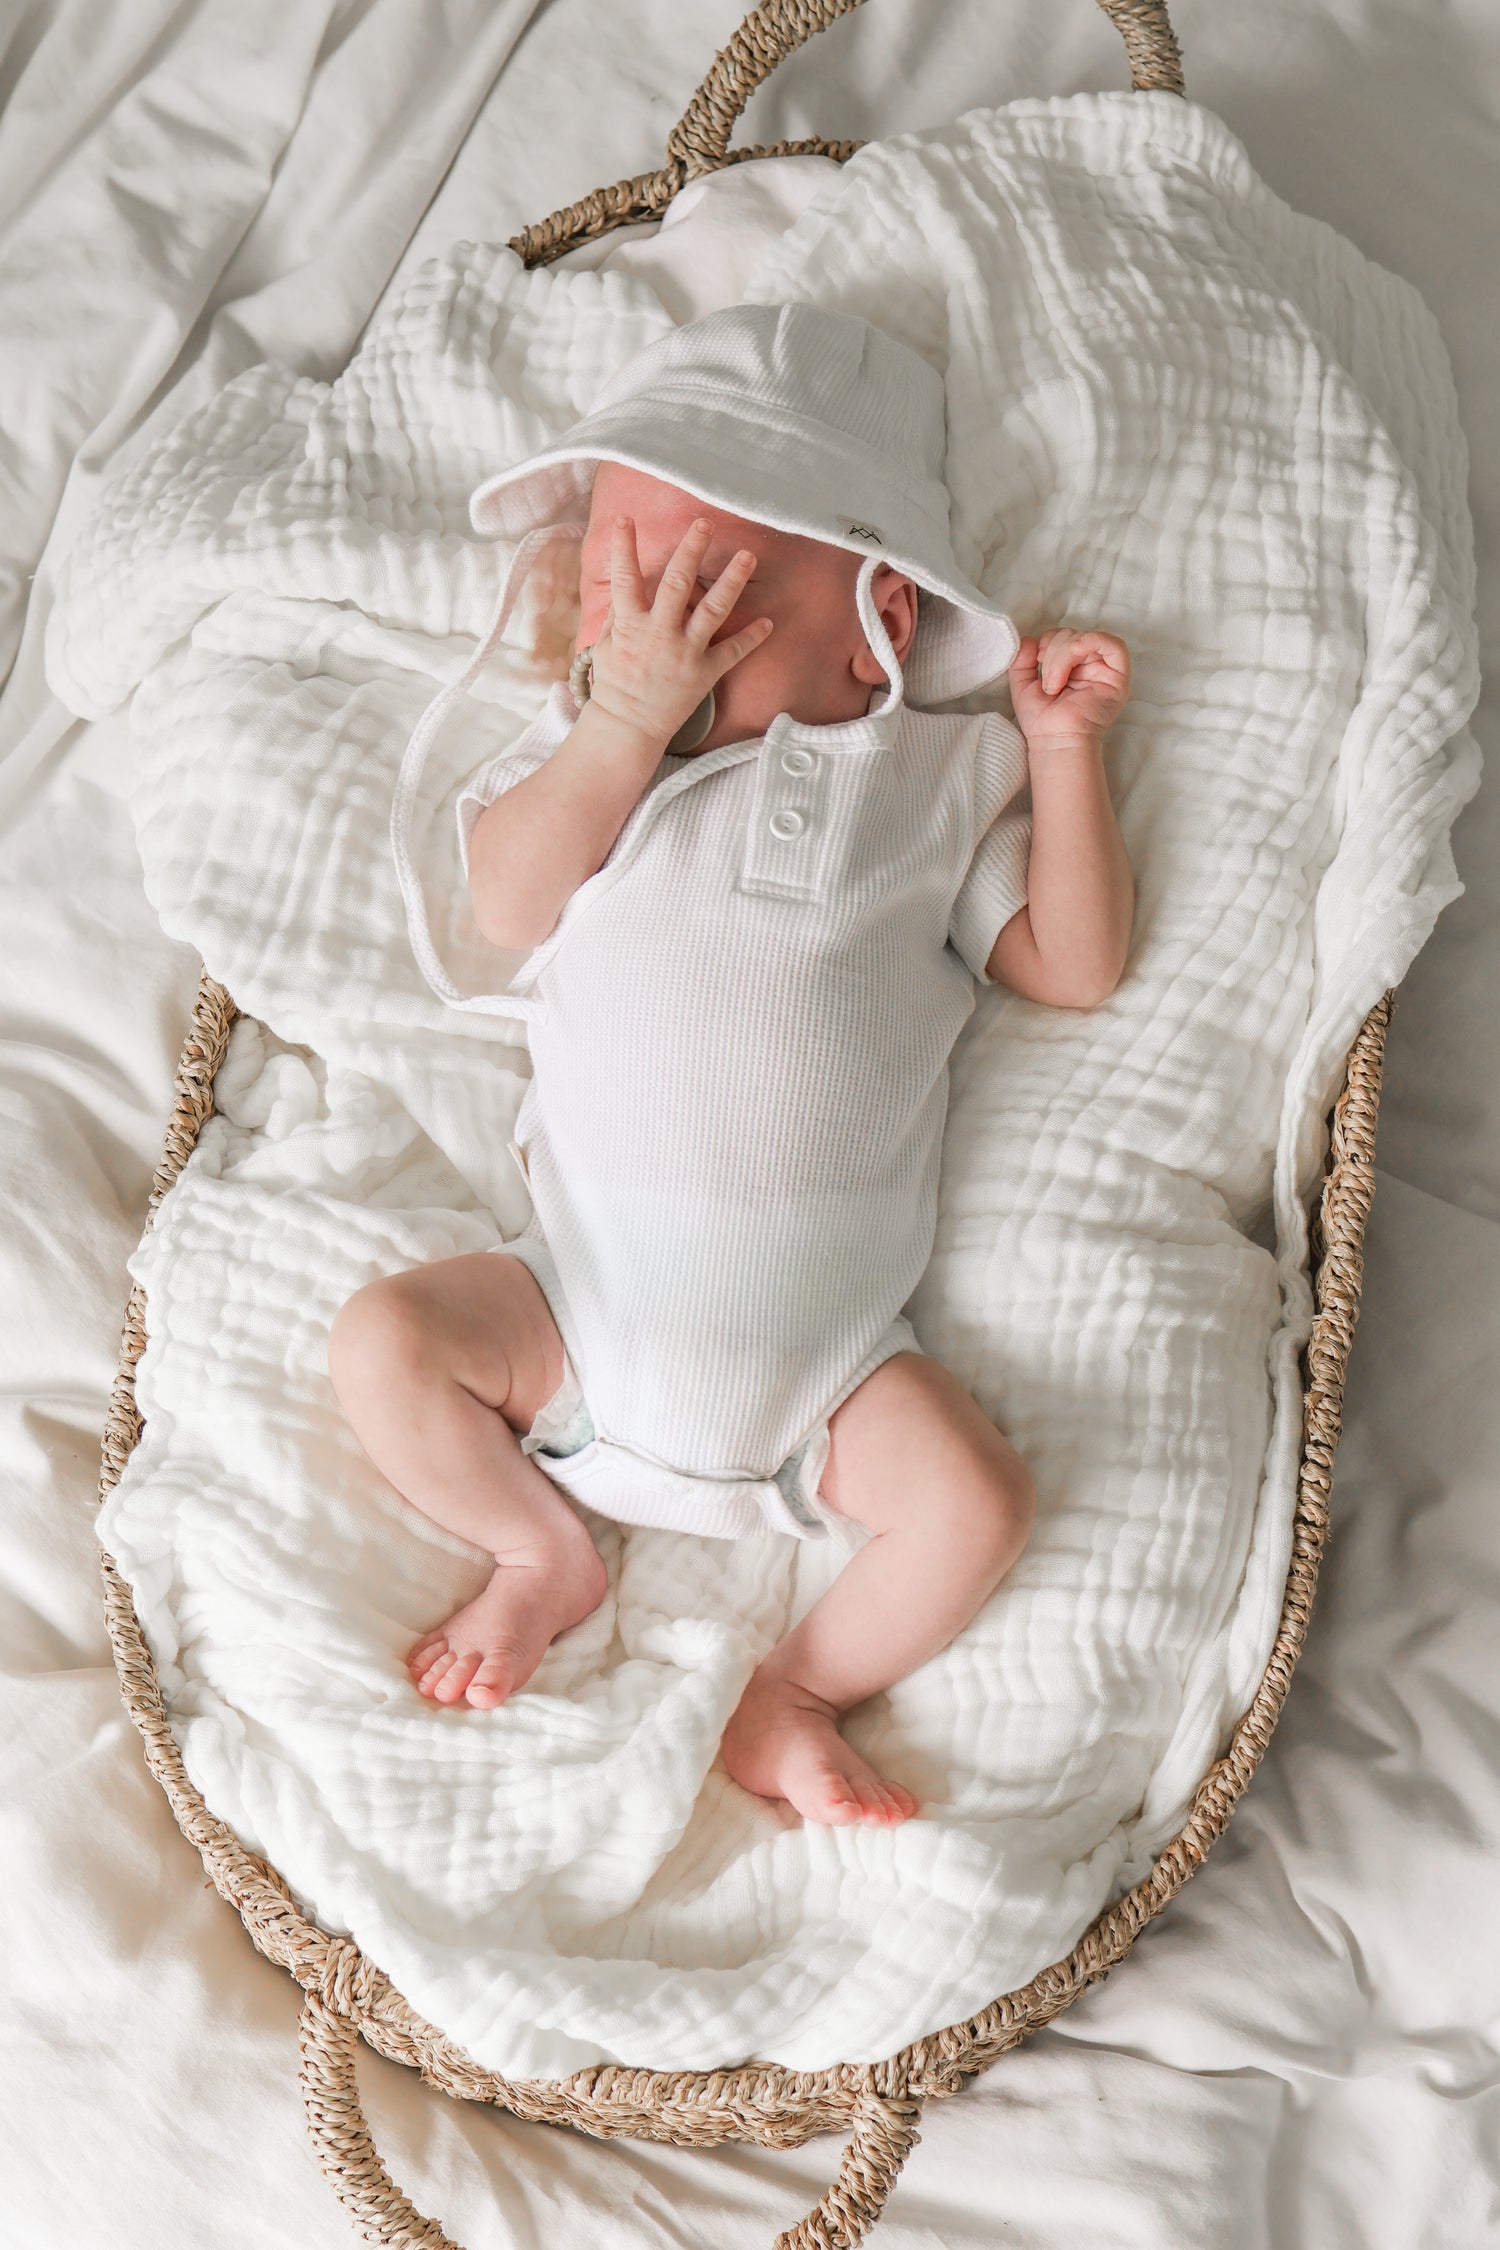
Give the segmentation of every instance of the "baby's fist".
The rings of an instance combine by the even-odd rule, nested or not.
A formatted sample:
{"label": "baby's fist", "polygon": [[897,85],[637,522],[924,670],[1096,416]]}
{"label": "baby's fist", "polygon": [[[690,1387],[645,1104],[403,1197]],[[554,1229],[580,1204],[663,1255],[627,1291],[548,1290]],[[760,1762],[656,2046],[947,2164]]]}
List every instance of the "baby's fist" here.
{"label": "baby's fist", "polygon": [[1009,673],[1015,716],[1031,750],[1085,737],[1101,737],[1128,700],[1131,676],[1129,651],[1123,640],[1109,633],[1058,628],[1022,641]]}

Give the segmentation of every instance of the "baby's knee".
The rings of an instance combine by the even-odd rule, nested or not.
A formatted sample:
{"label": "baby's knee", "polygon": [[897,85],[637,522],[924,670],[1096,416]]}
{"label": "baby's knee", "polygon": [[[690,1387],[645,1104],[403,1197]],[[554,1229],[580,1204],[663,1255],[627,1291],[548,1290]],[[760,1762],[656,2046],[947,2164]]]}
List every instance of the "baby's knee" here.
{"label": "baby's knee", "polygon": [[1007,1570],[1028,1543],[1034,1526],[1037,1503],[1035,1485],[1026,1463],[999,1431],[1001,1450],[991,1458],[987,1517],[988,1541],[999,1575]]}
{"label": "baby's knee", "polygon": [[948,1551],[960,1552],[973,1572],[997,1581],[1027,1543],[1035,1516],[1035,1490],[1026,1462],[950,1369],[929,1355],[905,1351],[886,1360],[832,1418],[830,1455],[820,1490],[830,1504],[880,1530],[908,1521],[917,1506],[924,1535]]}
{"label": "baby's knee", "polygon": [[942,1430],[932,1450],[947,1472],[939,1479],[955,1521],[955,1531],[981,1571],[991,1568],[996,1578],[1009,1568],[1030,1537],[1036,1510],[1036,1488],[1025,1460],[973,1396],[942,1363],[931,1360],[912,1369],[912,1378],[932,1385],[932,1404]]}
{"label": "baby's knee", "polygon": [[336,1394],[345,1405],[373,1385],[404,1387],[420,1376],[431,1346],[422,1304],[403,1273],[370,1282],[346,1301],[335,1316],[329,1332],[327,1352],[329,1374]]}
{"label": "baby's knee", "polygon": [[950,1432],[950,1445],[934,1464],[935,1472],[925,1496],[924,1526],[929,1536],[962,1555],[977,1580],[997,1584],[1026,1546],[1032,1532],[1036,1505],[1034,1484],[1023,1460],[997,1430],[992,1437],[973,1428]]}

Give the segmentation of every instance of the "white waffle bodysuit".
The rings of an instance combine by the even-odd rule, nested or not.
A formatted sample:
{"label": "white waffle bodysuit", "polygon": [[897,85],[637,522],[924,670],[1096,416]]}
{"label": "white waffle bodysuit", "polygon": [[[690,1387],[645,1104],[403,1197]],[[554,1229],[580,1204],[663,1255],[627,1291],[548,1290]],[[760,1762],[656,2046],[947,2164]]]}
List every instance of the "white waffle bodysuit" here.
{"label": "white waffle bodysuit", "polygon": [[[817,1537],[829,1520],[816,1498],[831,1412],[886,1356],[919,1346],[901,1311],[931,1256],[950,1055],[999,928],[1025,903],[1030,820],[1014,803],[1026,780],[1025,742],[1004,716],[946,716],[908,710],[897,688],[865,718],[817,727],[778,717],[766,735],[692,757],[666,755],[600,869],[571,896],[550,935],[528,955],[510,990],[527,994],[533,1073],[514,1132],[536,1211],[528,1231],[503,1247],[529,1264],[548,1298],[571,1363],[563,1414],[535,1425],[525,1449],[563,1489],[607,1517],[727,1537],[773,1529]],[[458,807],[463,850],[483,807],[546,760],[574,724],[579,708],[562,682],[526,734],[470,784]],[[572,1423],[572,1452],[542,1450],[559,1421]]]}
{"label": "white waffle bodysuit", "polygon": [[[534,1064],[512,1144],[534,1199],[532,1224],[502,1251],[526,1261],[544,1290],[567,1351],[563,1383],[519,1442],[565,1492],[609,1518],[728,1537],[774,1530],[817,1537],[841,1521],[817,1498],[832,1412],[885,1357],[921,1347],[901,1311],[931,1256],[950,1057],[999,929],[1024,905],[1030,836],[1023,737],[1002,715],[944,716],[908,705],[952,701],[1001,680],[1020,643],[1013,621],[961,570],[951,544],[943,378],[917,351],[857,315],[793,303],[732,305],[666,335],[623,363],[582,418],[540,451],[500,469],[471,497],[473,526],[516,542],[490,629],[467,670],[429,704],[406,749],[392,807],[392,845],[418,964],[448,1005],[524,1019]],[[577,890],[501,996],[460,992],[434,948],[411,841],[423,763],[443,715],[459,704],[499,640],[531,563],[554,538],[583,539],[598,462],[621,460],[745,517],[860,554],[856,610],[888,686],[876,707],[852,722],[810,727],[783,713],[764,735],[691,756],[665,755],[602,865]],[[468,787],[457,808],[463,857],[480,811],[554,752],[579,713],[561,682],[531,728]],[[870,590],[882,561],[919,587],[918,622],[898,662]]]}

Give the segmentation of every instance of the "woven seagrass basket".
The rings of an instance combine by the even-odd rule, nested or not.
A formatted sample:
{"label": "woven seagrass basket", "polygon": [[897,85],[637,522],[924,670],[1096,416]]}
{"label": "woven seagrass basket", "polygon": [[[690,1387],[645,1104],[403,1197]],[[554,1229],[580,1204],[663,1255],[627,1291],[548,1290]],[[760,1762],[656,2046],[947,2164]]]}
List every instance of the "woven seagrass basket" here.
{"label": "woven seagrass basket", "polygon": [[[239,1912],[256,1946],[304,1987],[300,2083],[319,2164],[365,2239],[403,2250],[457,2250],[439,2225],[418,2212],[381,2164],[360,2106],[354,2068],[359,2038],[449,2095],[498,2105],[525,2119],[573,2126],[598,2137],[630,2136],[704,2147],[736,2138],[782,2148],[832,2130],[849,2135],[836,2179],[815,2209],[777,2238],[776,2250],[849,2250],[871,2227],[915,2138],[922,2102],[946,2096],[1055,2016],[1114,1966],[1204,1859],[1252,1777],[1278,1718],[1307,1630],[1328,1523],[1331,1470],[1362,1278],[1361,1246],[1371,1198],[1378,1098],[1390,994],[1367,1017],[1348,1056],[1345,1084],[1332,1116],[1329,1157],[1311,1232],[1316,1313],[1304,1360],[1304,1429],[1290,1566],[1275,1644],[1251,1705],[1197,1788],[1185,1823],[1142,1882],[1097,1918],[1068,1956],[972,2017],[906,2047],[883,2062],[798,2073],[760,2062],[702,2074],[595,2065],[560,2080],[507,2080],[485,2070],[414,2012],[380,1969],[347,1938],[328,1935],[300,1914],[281,1876],[215,1817],[188,1780],[129,1591],[108,1554],[101,1554],[106,1614],[125,1704],[144,1741],[147,1761],[221,1895]],[[782,57],[861,0],[762,0],[721,53],[670,136],[662,169],[604,188],[522,232],[511,245],[528,265],[543,264],[617,226],[657,215],[688,180],[743,158],[819,152],[842,162],[860,144],[814,138],[730,151],[727,136],[749,97]],[[148,1227],[214,1109],[214,1080],[238,1011],[228,994],[205,973],[175,1082],[174,1105],[150,1200]],[[1178,52],[1163,0],[1099,0],[1124,38],[1135,90],[1184,91]],[[134,1398],[134,1370],[145,1344],[145,1292],[132,1290],[103,1448],[101,1499],[116,1483],[142,1429]]]}

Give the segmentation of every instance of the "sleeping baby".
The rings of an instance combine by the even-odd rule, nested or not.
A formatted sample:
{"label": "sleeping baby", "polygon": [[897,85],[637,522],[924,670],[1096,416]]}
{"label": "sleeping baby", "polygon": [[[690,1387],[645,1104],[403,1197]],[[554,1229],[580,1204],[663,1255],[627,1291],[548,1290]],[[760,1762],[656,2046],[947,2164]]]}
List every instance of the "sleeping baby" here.
{"label": "sleeping baby", "polygon": [[[418,1640],[406,1660],[416,1689],[439,1704],[501,1705],[605,1595],[607,1571],[576,1503],[607,1518],[715,1538],[842,1536],[850,1557],[819,1599],[751,1673],[721,1741],[728,1774],[818,1823],[893,1825],[918,1810],[913,1794],[844,1741],[840,1716],[941,1651],[995,1591],[1029,1538],[1034,1499],[1025,1463],[961,1382],[921,1347],[903,1311],[931,1255],[950,1052],[982,986],[997,982],[1054,1008],[1095,1006],[1116,987],[1128,948],[1134,891],[1104,772],[1103,737],[1129,693],[1129,655],[1114,635],[1062,628],[1025,640],[961,570],[950,546],[942,379],[918,354],[857,317],[794,305],[735,307],[677,331],[629,362],[573,430],[475,495],[475,523],[518,540],[490,647],[538,556],[557,539],[580,539],[580,619],[573,667],[531,727],[460,798],[460,840],[479,933],[521,960],[498,1007],[523,1011],[534,1065],[511,1142],[534,1212],[514,1240],[373,1282],[344,1305],[330,1336],[330,1373],[349,1421],[375,1464],[426,1517],[495,1558],[484,1590]],[[443,996],[467,1006],[437,960],[405,841],[427,721],[404,769],[394,831],[418,960]],[[1008,676],[1016,718],[934,711]]]}

